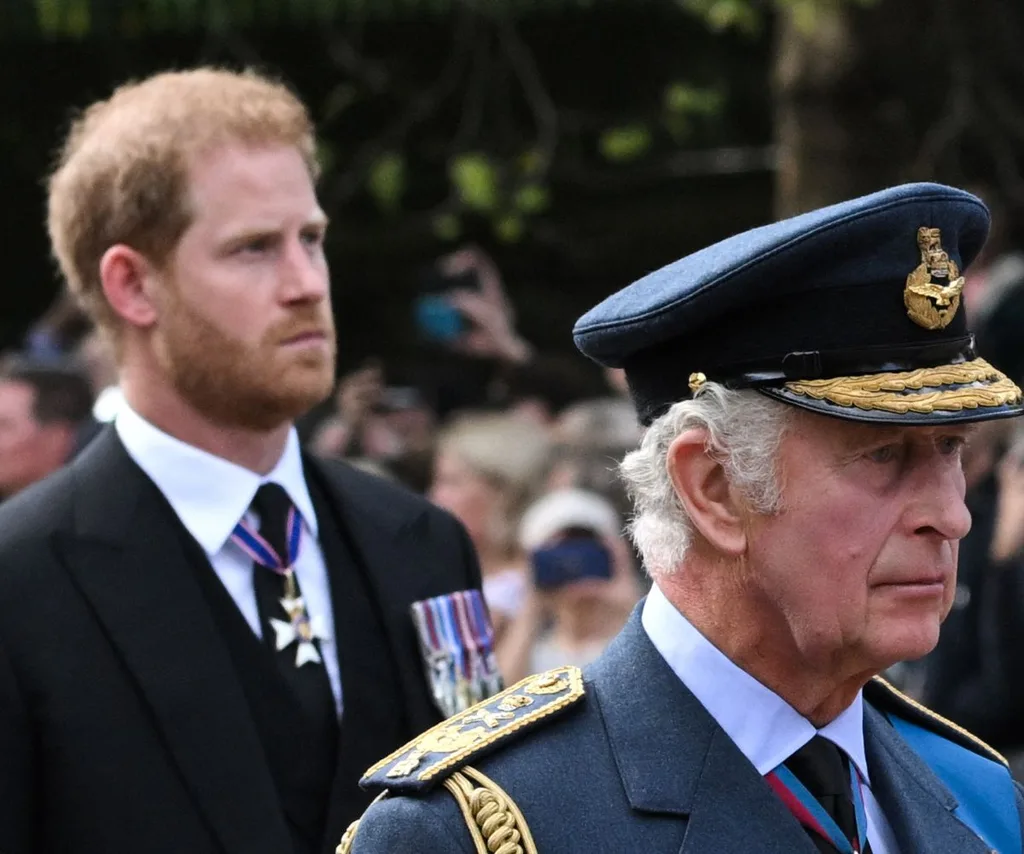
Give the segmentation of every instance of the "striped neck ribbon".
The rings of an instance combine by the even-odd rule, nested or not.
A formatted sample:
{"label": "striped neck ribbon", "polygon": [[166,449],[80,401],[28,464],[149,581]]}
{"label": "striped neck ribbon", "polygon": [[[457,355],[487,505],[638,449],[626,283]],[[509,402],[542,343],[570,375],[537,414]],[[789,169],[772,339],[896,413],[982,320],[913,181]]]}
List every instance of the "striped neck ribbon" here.
{"label": "striped neck ribbon", "polygon": [[230,539],[258,564],[269,569],[282,576],[288,576],[291,572],[300,549],[302,527],[301,517],[293,505],[289,510],[286,526],[287,555],[279,555],[272,545],[255,530],[244,518],[236,524]]}
{"label": "striped neck ribbon", "polygon": [[848,761],[851,779],[851,786],[857,826],[857,839],[850,840],[825,808],[793,773],[783,764],[765,776],[766,781],[801,824],[829,842],[842,854],[860,854],[865,851],[867,839],[867,820],[861,788],[862,782],[854,763]]}

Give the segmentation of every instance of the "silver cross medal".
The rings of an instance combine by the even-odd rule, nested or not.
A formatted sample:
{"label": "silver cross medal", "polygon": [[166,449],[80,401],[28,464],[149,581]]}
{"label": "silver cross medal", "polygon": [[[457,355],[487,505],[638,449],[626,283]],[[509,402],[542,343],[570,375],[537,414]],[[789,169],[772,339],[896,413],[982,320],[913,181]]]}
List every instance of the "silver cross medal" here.
{"label": "silver cross medal", "polygon": [[279,600],[289,618],[288,622],[272,617],[269,621],[275,632],[275,647],[279,652],[297,641],[296,666],[300,667],[307,663],[322,663],[322,658],[314,641],[328,639],[325,622],[322,616],[310,618],[307,612],[304,600],[298,593],[293,571],[290,567],[285,573],[285,596]]}

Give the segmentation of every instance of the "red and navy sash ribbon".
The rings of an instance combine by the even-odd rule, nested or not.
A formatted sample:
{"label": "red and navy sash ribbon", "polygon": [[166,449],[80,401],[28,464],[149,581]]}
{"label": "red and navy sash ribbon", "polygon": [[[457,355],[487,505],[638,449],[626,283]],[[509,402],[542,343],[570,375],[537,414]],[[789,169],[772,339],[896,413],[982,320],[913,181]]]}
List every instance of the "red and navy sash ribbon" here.
{"label": "red and navy sash ribbon", "polygon": [[235,526],[230,539],[258,564],[272,570],[280,575],[287,575],[292,570],[300,548],[302,527],[301,518],[294,506],[289,509],[286,528],[287,555],[281,556],[268,541],[261,536],[244,518]]}
{"label": "red and navy sash ribbon", "polygon": [[832,844],[842,854],[860,854],[865,851],[867,823],[862,793],[860,776],[853,763],[849,761],[851,780],[851,785],[857,825],[857,840],[849,840],[832,817],[815,797],[784,764],[764,776],[767,782],[802,825],[819,835]]}

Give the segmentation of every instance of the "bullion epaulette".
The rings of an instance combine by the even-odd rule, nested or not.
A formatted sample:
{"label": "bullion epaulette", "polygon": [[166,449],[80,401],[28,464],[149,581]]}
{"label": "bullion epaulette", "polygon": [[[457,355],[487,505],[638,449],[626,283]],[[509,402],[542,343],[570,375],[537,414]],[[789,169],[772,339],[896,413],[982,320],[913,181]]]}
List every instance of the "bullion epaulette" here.
{"label": "bullion epaulette", "polygon": [[934,712],[897,689],[881,677],[875,677],[869,685],[868,700],[882,712],[893,714],[927,729],[977,754],[1006,766],[1008,762],[1000,753],[964,728]]}
{"label": "bullion epaulette", "polygon": [[584,696],[583,678],[579,667],[563,666],[528,678],[442,722],[368,769],[360,782],[362,786],[388,789],[394,792],[416,792],[425,791],[480,756],[545,723],[557,714],[579,702]]}

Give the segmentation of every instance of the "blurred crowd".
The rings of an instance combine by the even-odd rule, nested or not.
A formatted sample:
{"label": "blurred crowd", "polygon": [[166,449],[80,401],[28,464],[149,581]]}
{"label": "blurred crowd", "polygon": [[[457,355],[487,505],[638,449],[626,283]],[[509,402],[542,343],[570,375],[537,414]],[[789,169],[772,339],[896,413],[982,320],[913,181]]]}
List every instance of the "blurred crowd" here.
{"label": "blurred crowd", "polygon": [[[403,369],[399,385],[385,357],[373,359],[342,376],[331,400],[300,424],[300,434],[311,453],[342,460],[420,493],[456,516],[468,531],[481,563],[484,595],[495,623],[497,660],[506,683],[561,663],[588,664],[620,629],[649,584],[626,535],[628,501],[617,476],[617,464],[642,435],[622,377],[615,371],[599,373],[579,356],[541,353],[516,329],[514,308],[494,262],[477,248],[466,248],[438,261],[413,311],[421,335],[433,345],[416,373]],[[992,421],[978,426],[965,455],[965,478],[974,527],[961,544],[957,596],[937,649],[924,660],[897,665],[888,675],[901,688],[1009,755],[1019,774],[1024,768],[1024,519],[1024,432],[1012,421]],[[70,300],[60,299],[30,331],[19,350],[5,354],[0,363],[0,498],[19,491],[67,462],[116,416],[119,401],[113,355]],[[969,272],[964,296],[981,352],[1019,383],[1024,377],[1024,254],[1005,253],[980,260]]]}

